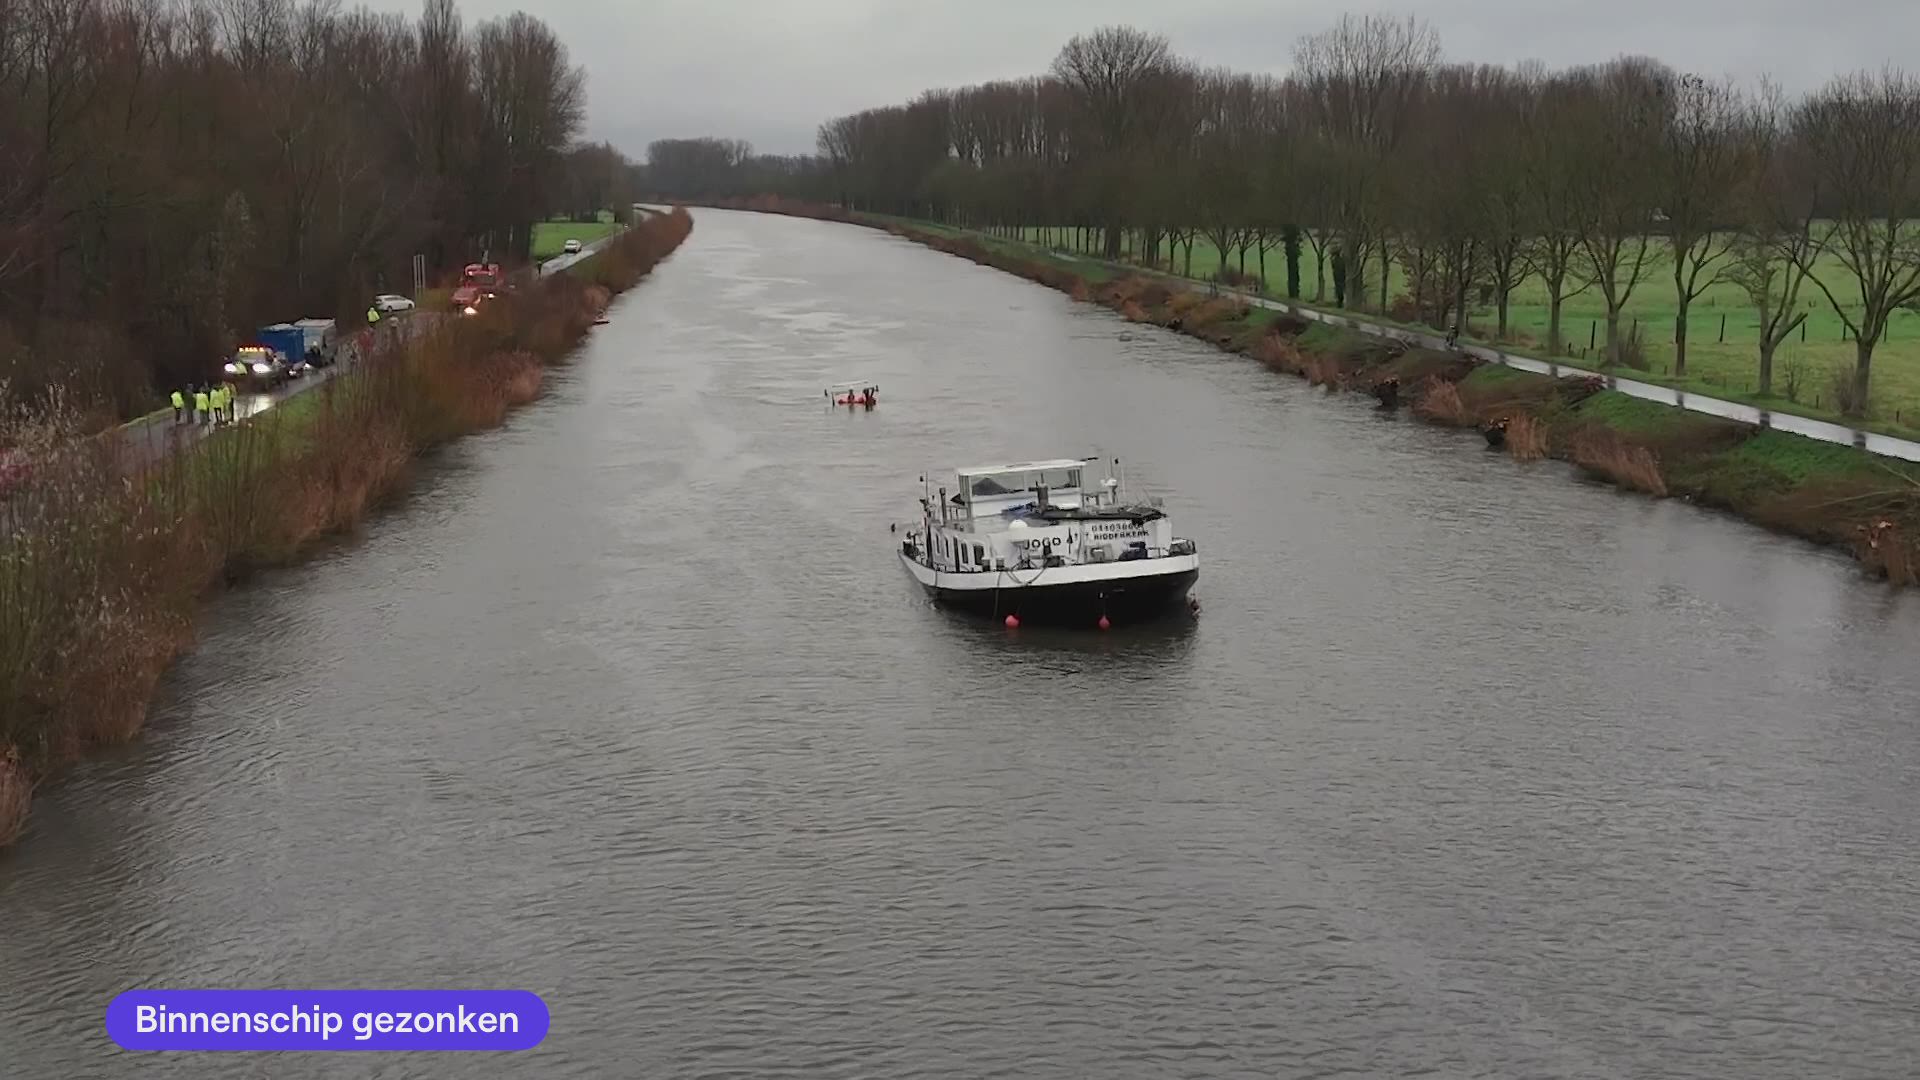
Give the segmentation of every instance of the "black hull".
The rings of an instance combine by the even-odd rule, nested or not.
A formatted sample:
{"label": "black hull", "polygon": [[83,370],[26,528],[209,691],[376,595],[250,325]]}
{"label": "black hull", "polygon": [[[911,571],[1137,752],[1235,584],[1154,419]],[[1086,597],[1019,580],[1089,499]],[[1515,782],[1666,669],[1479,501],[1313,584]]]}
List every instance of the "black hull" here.
{"label": "black hull", "polygon": [[1055,626],[1095,627],[1103,614],[1113,626],[1147,621],[1183,607],[1198,575],[1197,569],[1173,573],[1109,581],[994,589],[960,590],[924,587],[936,603],[942,607],[1000,619],[1013,614],[1024,624]]}

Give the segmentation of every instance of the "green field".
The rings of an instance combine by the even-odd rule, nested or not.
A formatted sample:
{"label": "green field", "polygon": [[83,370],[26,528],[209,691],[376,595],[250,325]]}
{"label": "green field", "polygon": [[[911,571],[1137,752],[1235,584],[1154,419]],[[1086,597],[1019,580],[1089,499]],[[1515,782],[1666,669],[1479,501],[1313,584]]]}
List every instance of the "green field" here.
{"label": "green field", "polygon": [[[1713,285],[1690,306],[1687,379],[1672,378],[1675,301],[1671,261],[1661,252],[1650,261],[1622,314],[1622,332],[1630,332],[1637,320],[1651,369],[1634,377],[1822,419],[1841,420],[1831,405],[1833,371],[1853,369],[1855,349],[1824,295],[1810,282],[1803,287],[1799,303],[1808,320],[1776,351],[1773,398],[1756,398],[1758,320],[1742,289],[1726,282]],[[1875,351],[1870,422],[1866,427],[1910,438],[1920,434],[1920,313],[1900,311]],[[1563,302],[1562,327],[1568,357],[1596,365],[1605,346],[1605,303],[1598,289],[1590,289]],[[1500,344],[1512,352],[1544,356],[1549,302],[1543,282],[1532,278],[1514,292],[1509,312],[1510,339]],[[1472,306],[1463,339],[1491,343],[1497,315],[1492,306]],[[1216,247],[1202,237],[1193,246],[1192,277],[1212,278],[1223,262]],[[1277,247],[1267,252],[1267,295],[1285,298],[1285,254]],[[1843,267],[1830,256],[1821,262],[1820,275],[1839,296],[1857,293]],[[1313,304],[1317,281],[1311,248],[1302,244],[1301,300]],[[1396,266],[1389,281],[1395,298],[1405,293],[1404,273]],[[1047,229],[1049,241],[1071,240],[1072,232]],[[1259,274],[1257,252],[1248,252],[1247,272]],[[1041,241],[1041,229],[1028,229],[1024,235],[1031,241]],[[1332,306],[1331,282],[1320,306]],[[1174,263],[1185,270],[1184,245]],[[1369,273],[1378,290],[1377,262]],[[1377,298],[1369,297],[1368,308],[1377,308]]]}
{"label": "green field", "polygon": [[598,223],[585,223],[562,219],[537,223],[532,228],[532,257],[536,260],[546,260],[560,255],[567,240],[578,240],[585,245],[610,234],[618,228],[611,215],[604,210]]}

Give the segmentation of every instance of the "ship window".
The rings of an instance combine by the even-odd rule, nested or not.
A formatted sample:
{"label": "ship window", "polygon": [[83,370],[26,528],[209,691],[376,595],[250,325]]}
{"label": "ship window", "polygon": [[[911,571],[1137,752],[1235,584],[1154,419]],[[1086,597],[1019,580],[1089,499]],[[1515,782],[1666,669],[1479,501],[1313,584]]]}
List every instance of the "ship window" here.
{"label": "ship window", "polygon": [[1011,494],[1022,489],[1016,486],[1020,483],[1018,474],[999,474],[972,478],[970,488],[973,496],[993,496]]}
{"label": "ship window", "polygon": [[1043,484],[1053,490],[1080,488],[1082,470],[1074,468],[1072,469],[1052,469],[1036,474],[1036,484]]}
{"label": "ship window", "polygon": [[984,548],[977,544],[973,546],[973,559],[975,564],[983,567],[986,565]]}

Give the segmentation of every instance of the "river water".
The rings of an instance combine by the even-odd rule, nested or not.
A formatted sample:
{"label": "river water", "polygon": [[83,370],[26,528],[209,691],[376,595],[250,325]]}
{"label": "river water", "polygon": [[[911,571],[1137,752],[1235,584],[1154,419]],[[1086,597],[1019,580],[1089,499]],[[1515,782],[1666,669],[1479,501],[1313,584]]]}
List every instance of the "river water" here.
{"label": "river water", "polygon": [[[1857,1078],[1910,1075],[1920,1042],[1920,601],[1863,581],[1848,561],[1676,503],[1635,498],[1485,452],[1478,439],[1419,426],[1007,276],[863,229],[708,210],[687,247],[631,295],[540,403],[425,463],[411,496],[355,542],[214,601],[198,649],[168,677],[145,739],[71,773],[40,798],[29,837],[0,859],[0,1074],[9,1077],[1051,1077],[1296,1076]],[[888,523],[912,515],[921,469],[1098,452],[1119,456],[1200,546],[1202,618],[1104,635],[1009,631],[929,609],[896,564]],[[554,1026],[539,1050],[504,1056],[134,1056],[112,1047],[101,1017],[122,989],[184,987],[524,987],[549,1002]],[[869,414],[821,406],[834,378],[877,382],[885,403]]]}

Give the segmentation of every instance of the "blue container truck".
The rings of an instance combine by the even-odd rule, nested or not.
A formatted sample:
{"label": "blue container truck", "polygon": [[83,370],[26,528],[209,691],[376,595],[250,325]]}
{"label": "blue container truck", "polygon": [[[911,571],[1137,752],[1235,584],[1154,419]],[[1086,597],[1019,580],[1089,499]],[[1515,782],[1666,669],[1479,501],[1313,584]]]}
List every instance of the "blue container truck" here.
{"label": "blue container truck", "polygon": [[279,354],[283,362],[290,366],[300,362],[306,354],[306,335],[301,328],[292,324],[281,323],[261,329],[256,336],[257,342]]}

